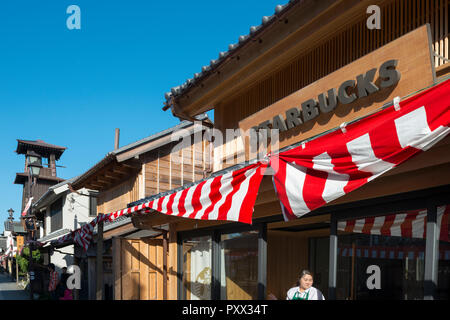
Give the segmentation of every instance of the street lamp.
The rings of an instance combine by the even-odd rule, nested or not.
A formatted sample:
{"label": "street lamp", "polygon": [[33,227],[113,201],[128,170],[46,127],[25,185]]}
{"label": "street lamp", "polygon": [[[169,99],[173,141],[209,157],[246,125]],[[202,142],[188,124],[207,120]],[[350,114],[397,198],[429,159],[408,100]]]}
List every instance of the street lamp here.
{"label": "street lamp", "polygon": [[[26,160],[28,171],[28,181],[29,199],[33,198],[32,197],[32,182],[33,178],[38,178],[42,164],[41,156],[32,151],[28,151],[26,156]],[[31,231],[31,235],[30,240],[33,241],[34,239],[35,220],[36,218],[32,213],[32,202],[30,204],[27,215],[24,217],[26,221],[25,226],[27,227],[27,231]],[[30,242],[29,247],[29,266],[28,270],[30,275],[30,300],[33,300],[33,296],[32,281],[34,277],[34,271],[32,271],[32,258],[33,244],[34,243]]]}

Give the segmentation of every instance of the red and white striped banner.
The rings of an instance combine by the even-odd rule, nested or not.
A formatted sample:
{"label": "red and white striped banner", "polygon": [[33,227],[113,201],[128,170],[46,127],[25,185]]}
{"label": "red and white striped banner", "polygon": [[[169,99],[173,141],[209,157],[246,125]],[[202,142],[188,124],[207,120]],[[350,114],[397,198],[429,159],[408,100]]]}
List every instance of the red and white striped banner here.
{"label": "red and white striped banner", "polygon": [[[358,258],[381,259],[425,259],[425,247],[417,246],[403,246],[391,247],[369,246],[355,246],[354,251],[352,246],[343,246],[337,248],[337,255],[343,257],[353,257],[353,255]],[[446,246],[442,247],[440,245],[438,260],[450,260],[450,247]]]}
{"label": "red and white striped banner", "polygon": [[21,215],[24,216],[26,216],[28,213],[28,211],[31,205],[33,198],[32,196],[28,201],[27,204],[24,209]]}
{"label": "red and white striped banner", "polygon": [[[410,238],[426,238],[427,210],[418,210],[395,214],[375,217],[351,220],[343,221],[338,221],[338,230],[346,232],[357,233],[361,233],[373,235],[394,236]],[[437,208],[437,226],[440,231],[440,235],[439,240],[449,242],[449,232],[448,225],[449,221],[450,205],[446,206],[441,206]]]}
{"label": "red and white striped banner", "polygon": [[285,220],[291,220],[297,218],[364,185],[414,156],[430,148],[450,133],[450,80],[440,84],[400,103],[400,107],[398,111],[392,106],[349,125],[344,129],[335,131],[306,143],[304,147],[300,146],[279,154],[279,160],[272,163],[278,163],[279,169],[275,168],[274,184],[281,203]]}
{"label": "red and white striped banner", "polygon": [[[347,126],[345,130],[338,130],[308,142],[305,148],[301,146],[269,157],[270,163],[275,171],[274,183],[286,220],[297,218],[329,202],[350,192],[372,180],[423,151],[427,150],[450,133],[450,80],[438,85],[402,102],[398,111],[392,106]],[[100,219],[112,221],[124,215],[148,213],[154,210],[169,215],[193,219],[237,221],[250,224],[257,194],[267,163],[259,162],[238,170],[202,181],[192,186],[160,197],[139,205],[107,214]],[[97,219],[89,224],[55,241],[58,243],[73,239],[86,249],[91,239],[93,228],[99,222]]]}
{"label": "red and white striped banner", "polygon": [[254,205],[261,181],[267,164],[256,163],[235,171],[203,181],[188,188],[160,197],[148,202],[132,207],[96,217],[94,220],[80,228],[56,240],[52,241],[53,244],[59,244],[71,241],[75,242],[87,250],[89,246],[95,226],[101,221],[113,221],[124,215],[147,213],[153,210],[169,215],[187,218],[206,220],[219,220],[234,221],[251,224]]}
{"label": "red and white striped banner", "polygon": [[123,215],[150,209],[169,215],[187,218],[205,220],[220,220],[233,221],[251,224],[254,205],[264,171],[267,166],[266,164],[256,163],[235,171],[230,172],[223,175],[208,179],[188,188],[172,193],[137,206],[112,213],[109,216],[111,221]]}

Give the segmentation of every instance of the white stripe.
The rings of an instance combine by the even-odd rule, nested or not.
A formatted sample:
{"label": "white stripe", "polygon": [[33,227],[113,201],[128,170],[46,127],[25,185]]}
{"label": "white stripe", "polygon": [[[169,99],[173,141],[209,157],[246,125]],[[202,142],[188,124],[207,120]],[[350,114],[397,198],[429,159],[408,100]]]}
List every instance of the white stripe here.
{"label": "white stripe", "polygon": [[237,221],[239,220],[240,212],[244,199],[248,192],[250,180],[256,172],[257,168],[252,168],[254,169],[248,170],[245,173],[245,179],[240,185],[238,191],[232,196],[232,200],[231,206],[227,214],[227,220],[232,221]]}
{"label": "white stripe", "polygon": [[357,221],[356,219],[355,225],[353,231],[355,233],[361,233],[363,228],[364,228],[365,223],[365,219],[358,219]]}
{"label": "white stripe", "polygon": [[166,195],[168,196],[164,196],[161,208],[161,212],[163,213],[167,213],[167,204],[169,200],[170,195]]}
{"label": "white stripe", "polygon": [[345,174],[340,174],[335,171],[334,168],[331,157],[329,156],[327,152],[325,152],[313,158],[313,169],[326,172],[328,173],[328,175],[324,188],[322,195],[323,200],[327,203],[338,198],[339,197],[345,195],[344,188],[347,184],[349,179],[349,175]]}
{"label": "white stripe", "polygon": [[425,226],[425,222],[424,220],[427,215],[427,210],[423,210],[425,211],[420,211],[418,215],[416,217],[412,222],[412,237],[415,238],[423,238],[424,230]]}
{"label": "white stripe", "polygon": [[346,225],[346,221],[339,221],[338,224],[338,230],[343,231],[345,230]]}
{"label": "white stripe", "polygon": [[213,180],[214,179],[210,179],[205,182],[205,183],[202,188],[201,194],[199,199],[202,206],[200,210],[197,213],[194,218],[197,219],[201,219],[202,216],[207,208],[211,205],[211,201],[209,196],[211,191],[211,184]]}
{"label": "white stripe", "polygon": [[379,217],[375,217],[373,225],[371,230],[371,234],[381,235],[381,229],[385,222],[385,220],[386,216],[377,216]]}
{"label": "white stripe", "polygon": [[160,197],[159,199],[155,199],[153,200],[152,209],[157,210],[158,206],[158,204]]}
{"label": "white stripe", "polygon": [[197,185],[190,187],[188,191],[185,199],[184,206],[186,211],[183,216],[184,217],[189,217],[189,216],[194,210],[193,206],[192,205],[192,201],[193,195],[198,185]]}
{"label": "white stripe", "polygon": [[395,217],[394,221],[390,229],[391,236],[401,236],[401,224],[404,222],[407,215],[408,214],[396,214]]}
{"label": "white stripe", "polygon": [[215,204],[213,209],[210,213],[208,217],[209,220],[217,220],[218,215],[220,207],[222,206],[225,201],[226,197],[232,190],[231,182],[232,180],[232,172],[230,172],[222,176],[221,181],[220,180],[221,185],[219,189],[219,193],[221,194],[221,199]]}
{"label": "white stripe", "polygon": [[303,198],[303,189],[306,176],[306,168],[298,166],[293,163],[286,163],[286,181],[285,185],[286,189],[286,193],[289,203],[294,214],[299,217],[309,212],[310,210],[307,206]]}
{"label": "white stripe", "polygon": [[402,116],[394,120],[395,122],[397,134],[401,147],[404,148],[408,146],[412,146],[417,148],[422,149],[420,143],[418,143],[423,137],[431,133],[431,131],[428,125],[426,111],[424,106],[421,107]]}
{"label": "white stripe", "polygon": [[183,190],[180,190],[182,191],[177,192],[174,198],[174,200],[172,206],[172,215],[178,215],[179,211],[178,207],[179,203],[179,201],[181,197]]}
{"label": "white stripe", "polygon": [[372,148],[369,134],[367,133],[347,143],[348,152],[349,152],[352,158],[352,162],[355,163],[360,171],[368,172],[373,174],[373,176],[368,179],[369,181],[375,178],[375,175],[379,175],[392,168],[394,164],[384,161],[376,157]]}

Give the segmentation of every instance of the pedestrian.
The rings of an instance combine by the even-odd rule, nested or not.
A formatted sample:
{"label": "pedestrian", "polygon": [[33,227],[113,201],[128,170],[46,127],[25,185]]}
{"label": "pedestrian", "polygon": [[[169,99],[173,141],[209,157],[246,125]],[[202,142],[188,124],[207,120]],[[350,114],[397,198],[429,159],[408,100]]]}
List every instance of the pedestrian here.
{"label": "pedestrian", "polygon": [[55,270],[55,266],[52,262],[48,265],[48,269],[50,273],[49,278],[49,285],[48,290],[50,294],[51,298],[51,300],[58,300],[57,286],[59,282],[59,275],[57,271]]}
{"label": "pedestrian", "polygon": [[288,290],[287,295],[287,300],[325,300],[325,299],[321,291],[316,288],[312,286],[313,282],[313,278],[311,272],[307,270],[302,270],[299,276],[299,279],[297,283],[297,286],[292,288]]}
{"label": "pedestrian", "polygon": [[63,267],[59,283],[57,286],[58,297],[63,297],[64,295],[64,293],[67,288],[67,279],[69,278],[69,274],[67,272],[67,267]]}

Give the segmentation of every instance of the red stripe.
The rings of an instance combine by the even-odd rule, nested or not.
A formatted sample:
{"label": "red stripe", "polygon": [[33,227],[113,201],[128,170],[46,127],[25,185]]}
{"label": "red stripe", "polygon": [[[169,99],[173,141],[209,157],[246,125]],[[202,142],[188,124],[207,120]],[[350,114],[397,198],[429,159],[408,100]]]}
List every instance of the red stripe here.
{"label": "red stripe", "polygon": [[158,199],[157,207],[157,211],[160,212],[162,212],[162,204],[164,200],[165,197],[162,197]]}
{"label": "red stripe", "polygon": [[391,234],[390,230],[395,220],[396,215],[387,215],[389,216],[385,216],[385,220],[380,230],[381,235],[386,236],[391,236]]}
{"label": "red stripe", "polygon": [[326,172],[313,169],[306,169],[306,175],[303,187],[303,198],[306,204],[311,211],[327,203],[322,199],[322,196],[328,175]]}
{"label": "red stripe", "polygon": [[232,203],[232,198],[234,195],[239,189],[239,188],[246,177],[242,170],[239,170],[232,173],[232,178],[231,182],[232,190],[226,197],[226,199],[224,203],[218,209],[218,216],[217,220],[227,220],[227,215]]}
{"label": "red stripe", "polygon": [[366,218],[365,221],[362,231],[362,233],[367,234],[371,234],[371,230],[373,226],[375,219],[374,217],[368,217],[370,218]]}
{"label": "red stripe", "polygon": [[188,189],[184,189],[181,194],[178,205],[178,212],[177,216],[183,216],[186,212],[185,203],[187,194],[190,188],[186,188]]}
{"label": "red stripe", "polygon": [[439,239],[442,241],[449,242],[449,231],[448,227],[449,223],[450,205],[447,205],[446,207],[442,218],[440,235]]}
{"label": "red stripe", "polygon": [[401,225],[401,236],[404,237],[412,237],[412,224],[413,220],[415,220],[418,214],[418,212],[414,212],[416,213],[408,213],[406,217],[405,216],[405,220]]}
{"label": "red stripe", "polygon": [[273,181],[275,186],[276,192],[282,206],[284,216],[286,220],[293,220],[297,218],[293,213],[292,209],[290,206],[288,198],[286,192],[286,169],[287,163],[280,158],[279,161],[279,166],[278,171],[273,177]]}
{"label": "red stripe", "polygon": [[210,187],[211,191],[209,195],[209,198],[211,202],[211,204],[205,211],[202,217],[200,218],[205,220],[209,219],[209,215],[212,211],[213,210],[215,205],[222,197],[221,192],[220,194],[219,190],[221,186],[221,176],[217,177],[215,177],[212,182]]}
{"label": "red stripe", "polygon": [[354,227],[356,222],[356,220],[347,220],[346,223],[345,230],[343,231],[348,232],[353,232]]}
{"label": "red stripe", "polygon": [[167,209],[165,210],[167,210],[166,214],[171,215],[173,214],[172,206],[174,201],[174,199],[177,193],[176,192],[172,194],[169,197],[169,199],[166,207]]}
{"label": "red stripe", "polygon": [[195,216],[202,207],[202,205],[200,201],[200,198],[202,190],[203,187],[206,182],[206,180],[195,186],[195,189],[192,198],[192,203],[193,211],[189,216],[189,218],[195,218]]}
{"label": "red stripe", "polygon": [[249,181],[249,188],[245,197],[244,198],[241,208],[238,221],[243,223],[252,224],[252,215],[255,202],[258,192],[263,176],[263,174],[267,167],[267,165],[260,165],[256,170],[256,171]]}

